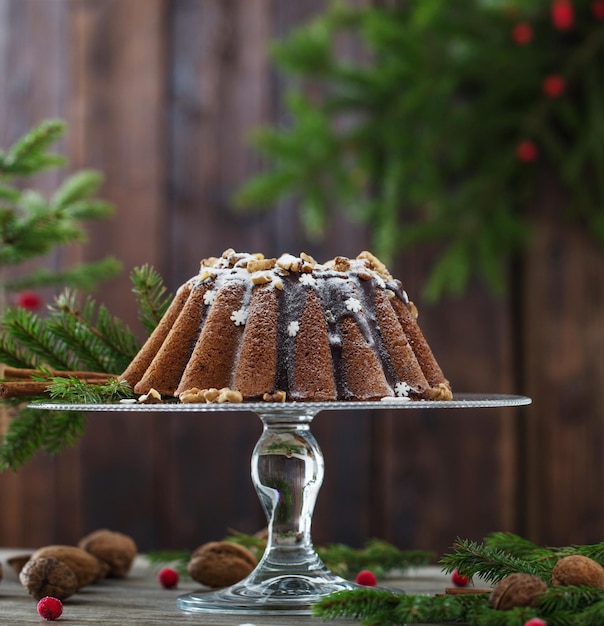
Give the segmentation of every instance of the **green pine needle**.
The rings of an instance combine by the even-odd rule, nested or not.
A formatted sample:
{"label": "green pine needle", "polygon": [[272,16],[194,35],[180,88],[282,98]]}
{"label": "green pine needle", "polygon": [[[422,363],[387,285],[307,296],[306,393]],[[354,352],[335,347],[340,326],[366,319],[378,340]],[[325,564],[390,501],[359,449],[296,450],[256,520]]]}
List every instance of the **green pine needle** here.
{"label": "green pine needle", "polygon": [[136,296],[136,301],[139,313],[139,317],[148,334],[151,334],[167,310],[172,299],[172,296],[166,292],[166,288],[160,275],[152,266],[146,264],[133,269],[130,277],[133,284],[133,291]]}

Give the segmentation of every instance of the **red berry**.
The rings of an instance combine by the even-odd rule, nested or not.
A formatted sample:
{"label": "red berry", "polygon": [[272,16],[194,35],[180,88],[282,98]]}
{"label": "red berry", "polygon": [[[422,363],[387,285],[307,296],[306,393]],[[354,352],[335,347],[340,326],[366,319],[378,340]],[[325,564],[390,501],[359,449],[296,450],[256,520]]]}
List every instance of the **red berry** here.
{"label": "red berry", "polygon": [[592,12],[594,16],[597,20],[604,20],[604,0],[595,0],[591,6]]}
{"label": "red berry", "polygon": [[554,27],[560,30],[567,30],[571,28],[574,22],[574,9],[570,0],[554,0],[551,6],[551,16]]}
{"label": "red berry", "polygon": [[356,579],[356,583],[360,585],[367,586],[377,586],[377,579],[374,573],[369,570],[362,570],[357,574]]}
{"label": "red berry", "polygon": [[547,626],[547,623],[543,620],[539,618],[531,618],[525,622],[523,626]]}
{"label": "red berry", "polygon": [[55,597],[47,596],[39,600],[37,607],[38,614],[46,621],[53,621],[59,618],[63,611],[63,606],[61,601]]}
{"label": "red berry", "polygon": [[454,569],[451,575],[451,580],[454,585],[458,587],[464,587],[468,585],[470,581],[469,577],[463,575],[459,573],[457,569]]}
{"label": "red berry", "polygon": [[564,92],[565,88],[565,83],[564,79],[559,75],[554,74],[546,77],[543,82],[543,92],[548,96],[552,98],[556,98],[560,96]]}
{"label": "red berry", "polygon": [[175,588],[179,581],[179,575],[177,571],[171,568],[167,567],[160,570],[158,575],[158,579],[160,583],[164,588],[168,589]]}
{"label": "red berry", "polygon": [[523,162],[532,162],[536,160],[538,156],[538,151],[537,147],[534,142],[528,140],[524,140],[519,143],[516,148],[516,155],[519,160]]}
{"label": "red berry", "polygon": [[531,42],[533,38],[533,30],[531,25],[525,22],[520,22],[513,27],[512,32],[512,38],[516,44],[521,45],[525,45]]}
{"label": "red berry", "polygon": [[25,291],[17,294],[17,306],[25,309],[29,311],[35,311],[40,308],[42,304],[42,300],[38,294],[32,291]]}

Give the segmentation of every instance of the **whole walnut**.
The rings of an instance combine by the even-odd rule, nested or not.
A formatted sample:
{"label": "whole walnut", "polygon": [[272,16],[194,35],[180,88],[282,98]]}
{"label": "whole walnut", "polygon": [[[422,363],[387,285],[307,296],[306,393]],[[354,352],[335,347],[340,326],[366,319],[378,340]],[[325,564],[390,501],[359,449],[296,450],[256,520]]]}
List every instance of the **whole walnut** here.
{"label": "whole walnut", "polygon": [[528,606],[534,606],[536,601],[539,596],[548,590],[548,586],[541,578],[527,574],[521,573],[513,573],[500,581],[493,589],[489,597],[489,603],[494,609],[507,610],[517,607]]}
{"label": "whole walnut", "polygon": [[83,537],[78,543],[78,547],[94,555],[97,559],[106,564],[106,576],[113,577],[121,578],[127,576],[138,551],[137,545],[132,538],[122,533],[105,529],[99,529]]}
{"label": "whole walnut", "polygon": [[604,569],[599,563],[588,557],[580,555],[570,555],[559,559],[552,571],[552,586],[584,585],[604,589]]}
{"label": "whole walnut", "polygon": [[31,557],[31,553],[27,554],[20,554],[12,556],[7,559],[7,563],[13,570],[18,576],[22,568],[25,564]]}
{"label": "whole walnut", "polygon": [[66,545],[49,545],[35,551],[31,558],[53,557],[69,566],[76,576],[78,580],[78,587],[82,588],[98,580],[103,577],[103,571],[100,561],[94,556],[88,552],[78,547]]}
{"label": "whole walnut", "polygon": [[187,566],[187,570],[192,579],[200,583],[212,587],[223,587],[237,583],[251,573],[257,564],[256,558],[252,552],[241,545],[226,541],[206,543],[196,549],[193,553]]}
{"label": "whole walnut", "polygon": [[19,574],[19,581],[37,601],[46,596],[52,596],[64,601],[78,590],[78,581],[76,576],[69,566],[53,557],[31,559],[24,565]]}

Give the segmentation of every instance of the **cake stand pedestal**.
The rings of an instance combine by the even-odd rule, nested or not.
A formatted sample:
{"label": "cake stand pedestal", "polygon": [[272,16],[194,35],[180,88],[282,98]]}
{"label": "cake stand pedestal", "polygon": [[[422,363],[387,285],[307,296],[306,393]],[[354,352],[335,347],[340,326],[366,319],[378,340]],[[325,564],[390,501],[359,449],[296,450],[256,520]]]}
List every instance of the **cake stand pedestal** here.
{"label": "cake stand pedestal", "polygon": [[376,402],[198,404],[103,404],[99,405],[35,403],[31,407],[55,410],[181,412],[251,411],[259,416],[263,424],[263,431],[252,453],[251,476],[268,521],[268,540],[264,555],[252,573],[239,583],[223,589],[190,593],[179,597],[176,605],[183,611],[196,613],[309,615],[312,604],[330,593],[359,586],[332,573],[319,558],[311,540],[311,522],[316,499],[324,477],[324,461],[322,452],[310,429],[313,418],[320,412],[329,410],[471,408],[518,406],[529,404],[531,400],[525,396],[457,394],[453,401],[408,401],[392,400]]}

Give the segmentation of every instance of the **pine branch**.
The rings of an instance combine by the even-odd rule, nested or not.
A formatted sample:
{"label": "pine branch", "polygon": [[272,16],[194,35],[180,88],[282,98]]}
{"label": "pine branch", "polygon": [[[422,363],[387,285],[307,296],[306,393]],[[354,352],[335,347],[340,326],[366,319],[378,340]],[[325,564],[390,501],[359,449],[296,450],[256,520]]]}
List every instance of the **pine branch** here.
{"label": "pine branch", "polygon": [[517,572],[543,577],[544,572],[551,571],[551,567],[518,557],[496,547],[494,548],[468,540],[458,539],[453,546],[453,552],[443,557],[440,562],[445,572],[450,573],[456,568],[467,577],[479,576],[487,582],[495,583],[512,573]]}
{"label": "pine branch", "polygon": [[432,552],[419,550],[402,550],[385,541],[372,539],[362,549],[355,549],[342,544],[330,544],[317,550],[320,557],[326,565],[344,577],[353,577],[360,571],[364,569],[371,569],[378,578],[395,570],[404,570],[410,567],[427,564],[434,560],[436,555]]}
{"label": "pine branch", "polygon": [[[58,341],[56,335],[51,332],[42,318],[33,312],[20,308],[11,308],[6,311],[3,322],[4,331],[9,337],[8,342],[15,342],[32,354],[27,366],[36,367],[39,363],[43,363],[51,367],[59,369],[72,369],[73,359],[62,342]],[[12,365],[16,365],[13,361]]]}
{"label": "pine branch", "polygon": [[166,294],[166,288],[161,277],[158,273],[152,266],[146,264],[140,267],[134,268],[130,276],[133,286],[133,291],[136,296],[136,302],[138,307],[139,317],[148,334],[151,334],[165,313],[172,299],[171,294]]}
{"label": "pine branch", "polygon": [[28,175],[50,167],[64,166],[64,159],[57,155],[47,153],[46,149],[64,135],[66,127],[64,122],[59,120],[47,120],[31,130],[14,144],[0,161],[0,174],[21,175]]}
{"label": "pine branch", "polygon": [[116,401],[125,398],[132,397],[132,391],[126,381],[122,381],[114,378],[103,384],[91,384],[74,377],[50,377],[52,382],[48,392],[52,400],[63,400],[71,403],[94,404],[99,404],[112,401]]}
{"label": "pine branch", "polygon": [[83,266],[80,265],[60,271],[54,271],[47,268],[41,268],[35,269],[25,276],[17,277],[6,282],[5,286],[6,290],[15,292],[28,289],[58,285],[84,291],[91,291],[101,281],[116,275],[121,270],[121,263],[113,257],[108,257],[97,262],[87,264]]}
{"label": "pine branch", "polygon": [[97,310],[95,301],[88,295],[80,305],[77,301],[77,294],[69,290],[65,290],[56,299],[46,326],[54,336],[68,346],[77,357],[81,367],[97,371],[110,373],[121,372],[138,352],[138,343],[129,329],[118,319],[109,315],[105,307],[101,306]]}
{"label": "pine branch", "polygon": [[31,459],[38,450],[44,450],[49,453],[55,453],[64,448],[73,445],[83,434],[86,421],[86,414],[81,412],[47,411],[28,408],[22,408],[10,422],[10,426],[0,445],[0,471],[10,469],[15,470]]}

